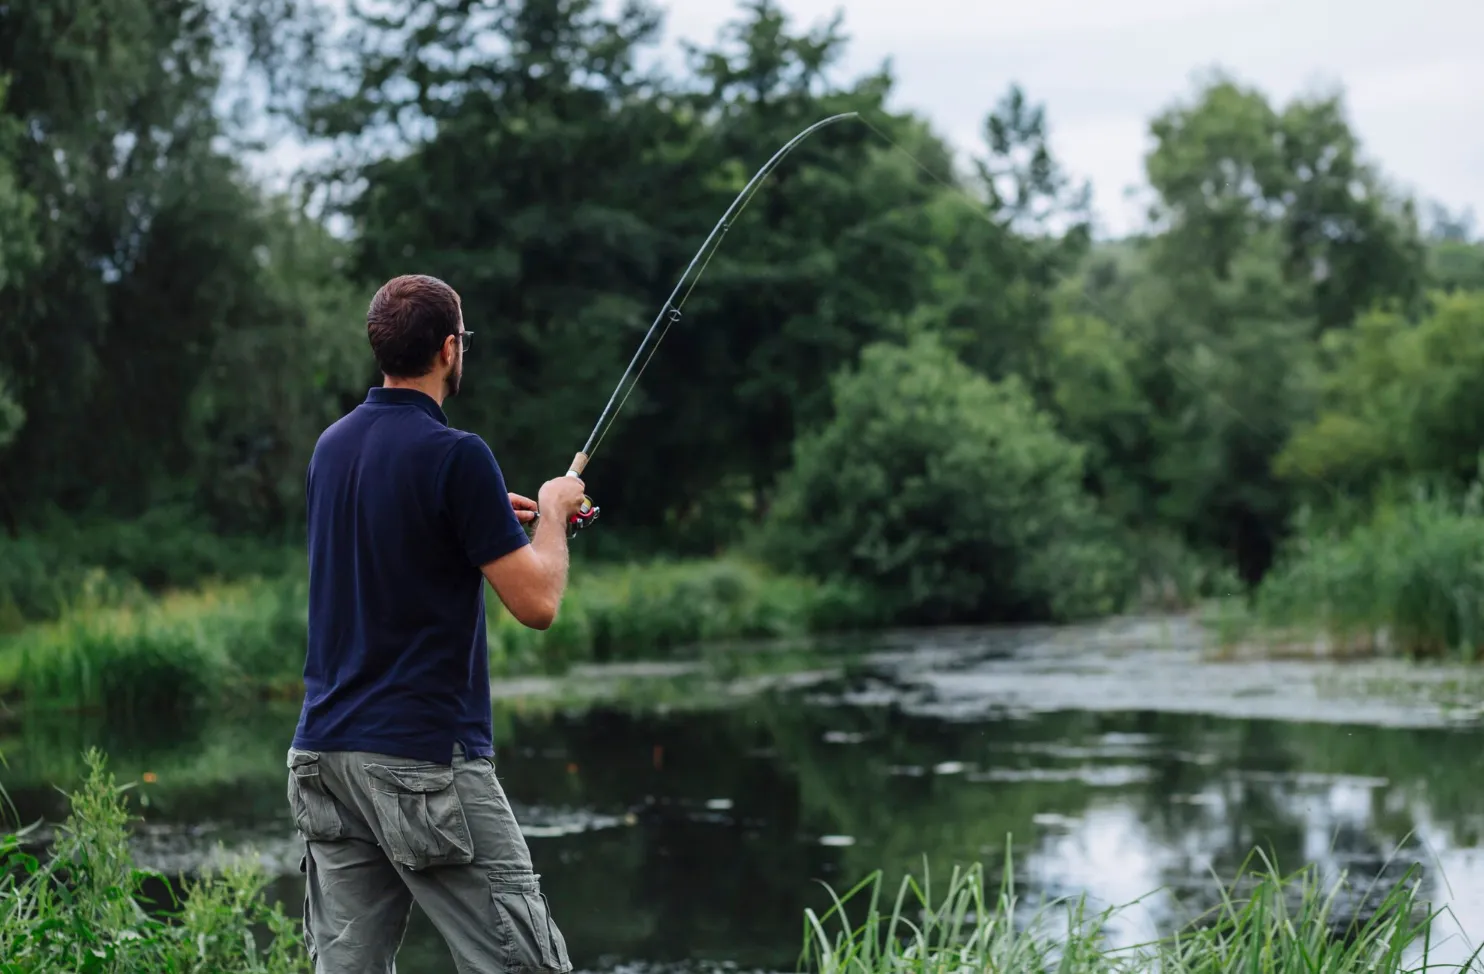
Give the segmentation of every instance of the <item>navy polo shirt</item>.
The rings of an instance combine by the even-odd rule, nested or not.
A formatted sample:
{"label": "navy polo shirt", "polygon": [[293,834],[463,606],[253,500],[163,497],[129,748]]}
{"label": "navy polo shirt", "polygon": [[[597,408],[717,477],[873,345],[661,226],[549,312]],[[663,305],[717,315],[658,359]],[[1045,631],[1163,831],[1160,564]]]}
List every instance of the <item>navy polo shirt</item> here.
{"label": "navy polo shirt", "polygon": [[434,399],[411,389],[373,388],[365,401],[322,433],[311,458],[306,479],[309,581],[309,619],[304,702],[293,745],[303,750],[375,752],[448,764],[458,743],[472,756],[494,755],[482,566],[530,542],[510,503],[502,473],[488,445],[476,435],[451,428]]}

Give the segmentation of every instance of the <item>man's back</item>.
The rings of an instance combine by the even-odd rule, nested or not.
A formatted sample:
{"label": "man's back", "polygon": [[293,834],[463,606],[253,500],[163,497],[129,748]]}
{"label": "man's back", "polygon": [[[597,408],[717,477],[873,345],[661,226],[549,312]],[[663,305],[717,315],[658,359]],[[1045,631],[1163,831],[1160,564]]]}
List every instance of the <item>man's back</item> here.
{"label": "man's back", "polygon": [[[567,580],[566,526],[584,500],[580,479],[563,476],[543,482],[537,502],[509,493],[493,454],[480,437],[449,428],[441,403],[458,392],[469,338],[458,296],[446,283],[422,274],[389,280],[374,296],[367,314],[367,336],[386,384],[323,433],[310,461],[306,483],[310,600],[304,707],[287,759],[287,800],[304,847],[304,938],[316,974],[391,974],[414,901],[443,935],[459,973],[565,974],[573,970],[564,939],[548,910],[527,844],[494,770],[483,593],[485,581],[520,623],[543,629],[554,620]],[[541,515],[532,540],[520,524]]]}
{"label": "man's back", "polygon": [[488,665],[481,566],[529,541],[507,505],[503,479],[488,448],[478,437],[449,428],[441,408],[429,397],[413,390],[380,388],[322,435],[310,463],[307,484],[310,610],[305,703],[294,746],[310,750],[368,751],[447,762],[457,742],[472,756],[492,755]]}

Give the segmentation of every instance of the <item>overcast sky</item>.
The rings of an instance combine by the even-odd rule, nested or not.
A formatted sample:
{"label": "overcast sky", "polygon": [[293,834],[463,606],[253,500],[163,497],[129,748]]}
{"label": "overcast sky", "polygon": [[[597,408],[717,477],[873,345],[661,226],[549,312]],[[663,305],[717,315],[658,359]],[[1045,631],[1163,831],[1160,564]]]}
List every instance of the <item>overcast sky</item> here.
{"label": "overcast sky", "polygon": [[[1020,0],[781,0],[797,31],[826,21],[843,7],[849,54],[840,70],[850,77],[873,70],[890,57],[897,80],[896,108],[912,108],[931,118],[940,132],[966,151],[979,147],[982,119],[1013,81],[1046,107],[1056,156],[1074,176],[1091,181],[1101,234],[1118,236],[1140,225],[1140,206],[1125,191],[1141,185],[1148,119],[1172,102],[1190,96],[1197,76],[1218,67],[1263,90],[1278,104],[1315,87],[1343,85],[1349,115],[1368,155],[1395,184],[1424,201],[1441,202],[1455,212],[1471,207],[1484,231],[1484,0]],[[709,44],[739,9],[734,0],[658,0],[666,13],[665,48],[674,52],[678,38]],[[267,165],[280,170],[303,160],[302,148],[280,143]],[[775,148],[759,146],[759,164]],[[615,10],[620,0],[601,0]]]}
{"label": "overcast sky", "polygon": [[[927,114],[945,135],[964,147],[977,145],[981,119],[1013,80],[1047,108],[1056,153],[1070,172],[1092,181],[1103,232],[1121,234],[1136,225],[1139,209],[1124,197],[1124,188],[1141,182],[1147,120],[1172,100],[1189,95],[1195,75],[1218,65],[1281,101],[1317,84],[1343,84],[1352,122],[1369,154],[1390,178],[1424,199],[1437,199],[1456,211],[1468,205],[1484,221],[1484,0],[1021,0],[782,0],[798,28],[826,20],[842,7],[851,41],[846,69],[856,75],[891,57],[898,80],[898,105]],[[675,0],[667,3],[667,36],[709,42],[738,9],[731,0]]]}

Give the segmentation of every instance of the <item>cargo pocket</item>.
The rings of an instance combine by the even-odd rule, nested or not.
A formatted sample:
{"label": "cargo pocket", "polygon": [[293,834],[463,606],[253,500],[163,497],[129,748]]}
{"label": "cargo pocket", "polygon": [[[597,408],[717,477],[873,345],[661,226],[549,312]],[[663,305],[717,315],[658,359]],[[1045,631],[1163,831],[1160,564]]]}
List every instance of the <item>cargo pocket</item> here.
{"label": "cargo pocket", "polygon": [[467,864],[472,861],[473,851],[463,807],[454,786],[452,767],[431,764],[405,767],[368,764],[362,767],[370,779],[370,793],[386,851],[392,860],[416,871],[435,866]]}
{"label": "cargo pocket", "polygon": [[542,972],[546,974],[564,974],[573,970],[564,937],[550,915],[549,904],[540,889],[538,875],[528,871],[499,871],[490,873],[489,878],[497,925],[507,948],[507,969],[519,972]]}
{"label": "cargo pocket", "polygon": [[296,828],[306,841],[331,841],[345,837],[345,825],[336,802],[326,789],[321,775],[319,754],[314,752],[291,751],[289,757],[288,798]]}

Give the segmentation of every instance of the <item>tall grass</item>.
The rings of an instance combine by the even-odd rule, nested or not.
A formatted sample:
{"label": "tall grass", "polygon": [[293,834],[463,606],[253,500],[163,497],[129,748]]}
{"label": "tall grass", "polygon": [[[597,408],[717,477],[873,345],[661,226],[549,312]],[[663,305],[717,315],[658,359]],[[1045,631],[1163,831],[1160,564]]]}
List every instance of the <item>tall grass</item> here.
{"label": "tall grass", "polygon": [[1484,649],[1484,507],[1478,487],[1461,501],[1421,491],[1400,502],[1380,505],[1367,521],[1348,529],[1302,533],[1258,589],[1255,618],[1265,626],[1320,631],[1338,645],[1365,649],[1386,648],[1415,657],[1451,655],[1474,661]]}
{"label": "tall grass", "polygon": [[[0,640],[0,696],[22,697],[29,705],[82,707],[118,712],[176,712],[262,694],[298,694],[307,634],[307,586],[301,574],[268,581],[240,582],[111,605],[79,601],[55,622],[31,626]],[[523,628],[489,594],[487,624],[492,671],[498,675],[537,671],[557,672],[576,662],[665,657],[705,640],[800,635],[845,624],[861,609],[850,592],[804,579],[775,576],[742,561],[716,561],[641,564],[577,570],[556,624],[546,632]]]}
{"label": "tall grass", "polygon": [[[24,850],[21,832],[0,836],[0,973],[61,972],[132,974],[195,972],[206,974],[294,974],[309,970],[307,955],[298,936],[298,921],[289,917],[265,895],[269,879],[254,862],[242,862],[182,883],[182,898],[171,895],[167,876],[135,867],[128,846],[129,813],[123,800],[123,790],[106,771],[103,757],[96,751],[88,753],[88,778],[70,798],[71,811],[45,861]],[[164,890],[164,901],[151,898],[149,888]]]}
{"label": "tall grass", "polygon": [[1429,962],[1433,914],[1422,907],[1411,875],[1385,890],[1374,890],[1362,917],[1347,919],[1337,909],[1344,880],[1327,889],[1319,882],[1316,866],[1285,877],[1263,860],[1263,867],[1251,870],[1221,896],[1218,906],[1174,933],[1156,941],[1123,948],[1111,947],[1105,932],[1120,910],[1090,911],[1084,898],[1058,900],[1030,912],[1016,896],[1010,864],[996,894],[986,888],[982,866],[954,871],[938,900],[926,880],[906,876],[888,907],[882,874],[876,872],[843,896],[832,895],[833,906],[823,913],[807,910],[800,969],[825,974],[964,974],[968,972],[1012,972],[1073,974],[1291,972],[1295,974],[1384,974],[1428,970],[1484,970],[1473,957],[1464,965],[1443,966]]}
{"label": "tall grass", "polygon": [[31,704],[99,708],[122,714],[139,712],[176,713],[297,680],[302,666],[306,628],[304,584],[288,579],[218,586],[195,592],[174,593],[140,604],[72,610],[56,623],[29,627],[0,644],[0,691],[19,695]]}
{"label": "tall grass", "polygon": [[575,662],[665,658],[686,647],[715,640],[791,637],[832,629],[851,628],[870,616],[864,598],[853,590],[796,576],[780,576],[745,560],[729,558],[711,560],[638,563],[577,570],[555,625],[544,633],[523,628],[490,597],[490,640],[492,656],[507,670],[556,669]]}

